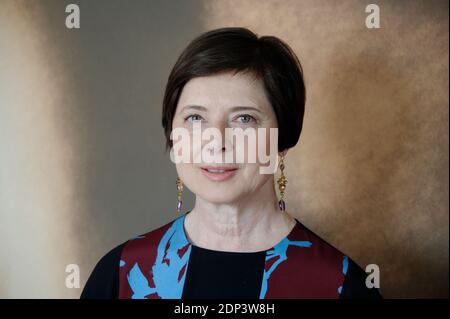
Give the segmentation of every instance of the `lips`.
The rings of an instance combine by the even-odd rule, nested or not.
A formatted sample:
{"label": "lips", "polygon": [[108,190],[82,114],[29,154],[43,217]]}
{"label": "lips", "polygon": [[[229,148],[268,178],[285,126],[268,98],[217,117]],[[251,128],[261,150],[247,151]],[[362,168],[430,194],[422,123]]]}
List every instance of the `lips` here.
{"label": "lips", "polygon": [[203,174],[204,175],[208,178],[213,181],[223,181],[227,180],[231,178],[235,175],[238,168],[236,167],[214,166],[205,166],[200,168]]}

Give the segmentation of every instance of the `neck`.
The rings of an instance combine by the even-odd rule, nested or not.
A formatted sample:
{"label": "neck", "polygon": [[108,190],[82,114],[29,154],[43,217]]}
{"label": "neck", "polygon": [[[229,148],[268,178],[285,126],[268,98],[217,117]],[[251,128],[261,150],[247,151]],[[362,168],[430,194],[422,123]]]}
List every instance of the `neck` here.
{"label": "neck", "polygon": [[280,240],[291,230],[295,223],[294,219],[286,213],[280,213],[273,177],[258,190],[232,203],[220,204],[208,202],[197,196],[194,208],[186,217],[185,226],[189,238],[192,244],[211,249],[243,251],[254,250],[263,250],[269,248]]}

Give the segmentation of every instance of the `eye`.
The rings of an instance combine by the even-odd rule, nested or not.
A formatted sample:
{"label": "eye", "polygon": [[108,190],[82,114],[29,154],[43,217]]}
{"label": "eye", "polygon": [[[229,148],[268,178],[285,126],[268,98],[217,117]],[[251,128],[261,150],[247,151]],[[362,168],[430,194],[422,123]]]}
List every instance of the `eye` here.
{"label": "eye", "polygon": [[199,115],[197,114],[193,114],[188,116],[185,118],[185,121],[188,121],[192,123],[193,122],[201,121],[203,118]]}
{"label": "eye", "polygon": [[252,123],[256,123],[257,122],[255,118],[252,116],[248,114],[243,114],[245,115],[240,115],[237,117],[238,121],[244,124]]}

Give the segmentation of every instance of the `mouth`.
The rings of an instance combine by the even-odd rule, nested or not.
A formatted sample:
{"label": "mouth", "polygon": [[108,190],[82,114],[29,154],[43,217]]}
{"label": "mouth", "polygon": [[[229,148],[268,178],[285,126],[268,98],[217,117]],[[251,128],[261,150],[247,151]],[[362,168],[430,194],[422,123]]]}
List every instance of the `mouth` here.
{"label": "mouth", "polygon": [[238,169],[237,167],[219,167],[209,166],[200,167],[203,174],[204,175],[208,178],[213,181],[224,181],[229,179],[233,177],[236,173]]}

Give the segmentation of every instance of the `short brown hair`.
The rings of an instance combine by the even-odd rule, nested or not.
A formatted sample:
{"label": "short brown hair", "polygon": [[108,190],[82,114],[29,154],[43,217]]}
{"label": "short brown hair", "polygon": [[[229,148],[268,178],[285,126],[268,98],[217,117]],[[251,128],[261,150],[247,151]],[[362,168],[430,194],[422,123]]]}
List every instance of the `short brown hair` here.
{"label": "short brown hair", "polygon": [[293,51],[285,42],[274,36],[265,36],[259,37],[249,29],[238,27],[227,27],[213,30],[202,34],[189,43],[176,62],[169,76],[163,100],[162,122],[166,138],[166,149],[173,147],[170,137],[173,119],[181,92],[185,84],[192,78],[212,75],[227,71],[242,72],[251,72],[263,81],[266,95],[277,117],[279,134],[278,141],[279,152],[297,145],[302,128],[306,95],[301,64]]}

